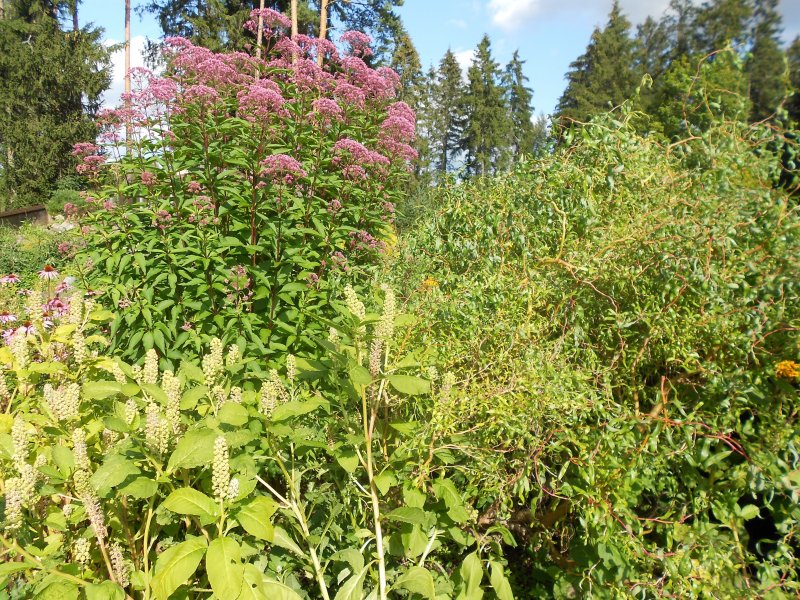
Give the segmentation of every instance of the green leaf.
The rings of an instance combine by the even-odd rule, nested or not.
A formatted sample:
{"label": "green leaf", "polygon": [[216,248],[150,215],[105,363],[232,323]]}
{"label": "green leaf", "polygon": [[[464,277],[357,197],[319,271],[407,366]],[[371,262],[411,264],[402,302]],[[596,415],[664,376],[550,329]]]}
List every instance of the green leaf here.
{"label": "green leaf", "polygon": [[204,537],[195,537],[171,547],[164,551],[159,557],[155,565],[155,575],[151,583],[151,590],[157,600],[167,600],[171,594],[192,577],[206,552],[207,543]]}
{"label": "green leaf", "polygon": [[199,366],[187,361],[181,363],[180,371],[186,376],[187,380],[194,381],[201,384],[205,383],[205,378],[202,370]]}
{"label": "green leaf", "polygon": [[748,521],[759,516],[760,512],[759,508],[756,505],[749,504],[742,507],[739,511],[742,518],[746,521]]}
{"label": "green leaf", "polygon": [[279,507],[278,503],[271,499],[264,496],[259,496],[240,509],[236,514],[235,518],[243,528],[247,532],[257,538],[266,541],[273,542],[275,530],[270,520]]}
{"label": "green leaf", "polygon": [[73,583],[55,575],[50,575],[45,578],[40,585],[35,588],[35,592],[31,599],[35,600],[77,600],[79,593],[78,587]]}
{"label": "green leaf", "polygon": [[208,394],[208,389],[206,386],[202,385],[186,390],[183,394],[180,403],[181,410],[190,410],[195,408],[199,400]]}
{"label": "green leaf", "polygon": [[265,594],[263,587],[264,578],[263,574],[258,568],[251,564],[245,564],[243,572],[244,582],[240,594],[236,600],[269,600]]}
{"label": "green leaf", "polygon": [[514,600],[514,596],[509,582],[505,575],[503,565],[494,561],[490,561],[491,572],[490,577],[490,581],[498,600]]}
{"label": "green leaf", "polygon": [[4,587],[9,576],[15,573],[22,572],[31,569],[37,568],[37,564],[30,562],[6,562],[0,565],[0,588]]}
{"label": "green leaf", "polygon": [[276,526],[274,530],[273,544],[290,551],[300,558],[306,558],[306,556],[302,549],[298,546],[287,532],[283,528]]}
{"label": "green leaf", "polygon": [[468,521],[471,515],[467,510],[461,496],[452,481],[448,479],[440,479],[433,482],[433,488],[438,498],[444,502],[448,509],[448,515],[455,523],[463,523]]}
{"label": "green leaf", "polygon": [[462,586],[459,594],[456,600],[481,600],[483,596],[483,591],[480,586],[481,581],[483,577],[483,570],[480,559],[476,553],[471,553],[463,562],[459,570],[462,581]]}
{"label": "green leaf", "polygon": [[115,381],[106,381],[101,380],[97,381],[88,381],[83,384],[82,390],[84,398],[89,399],[104,399],[117,394],[121,392],[122,385]]}
{"label": "green leaf", "polygon": [[401,393],[409,395],[418,395],[425,394],[430,392],[430,382],[421,378],[413,376],[396,374],[388,377],[389,382],[394,389]]}
{"label": "green leaf", "polygon": [[220,422],[237,427],[243,426],[248,420],[248,410],[243,406],[233,402],[227,402],[218,410],[217,417]]}
{"label": "green leaf", "polygon": [[358,466],[359,460],[355,451],[349,448],[344,448],[336,452],[335,456],[336,460],[345,471],[350,474],[354,473]]}
{"label": "green leaf", "polygon": [[403,589],[413,593],[419,594],[431,600],[435,600],[436,596],[435,586],[433,577],[429,570],[419,566],[414,566],[410,568],[395,581],[392,589]]}
{"label": "green leaf", "polygon": [[427,522],[427,517],[425,511],[420,508],[412,507],[402,507],[395,509],[386,515],[389,519],[405,523],[422,525],[424,526]]}
{"label": "green leaf", "polygon": [[120,494],[138,499],[146,499],[155,495],[158,489],[158,486],[156,482],[146,477],[138,477],[130,483],[118,489]]}
{"label": "green leaf", "polygon": [[355,365],[349,369],[349,376],[354,385],[359,386],[364,386],[368,385],[373,381],[369,371],[361,365]]}
{"label": "green leaf", "polygon": [[168,462],[167,468],[167,472],[172,472],[179,468],[191,468],[210,465],[213,459],[213,450],[214,442],[218,434],[212,430],[208,429],[200,429],[187,432],[181,440],[179,441]]}
{"label": "green leaf", "polygon": [[83,590],[85,590],[86,600],[125,600],[125,591],[117,584],[108,580],[98,584],[88,583]]}
{"label": "green leaf", "polygon": [[368,566],[365,566],[360,572],[350,577],[342,586],[338,591],[334,599],[335,600],[362,600],[363,596],[363,584],[368,570]]}
{"label": "green leaf", "polygon": [[90,481],[93,487],[98,491],[116,487],[131,475],[138,475],[140,471],[132,462],[119,455],[113,454],[106,459],[101,467],[91,476]]}
{"label": "green leaf", "polygon": [[55,464],[62,473],[65,476],[70,474],[74,469],[75,465],[74,453],[70,449],[60,445],[53,446],[51,451],[53,460]]}
{"label": "green leaf", "polygon": [[282,583],[264,577],[262,583],[262,589],[266,597],[270,600],[303,600],[301,596],[291,588]]}
{"label": "green leaf", "polygon": [[273,412],[271,417],[271,421],[276,423],[290,418],[303,415],[314,411],[321,407],[325,407],[326,411],[329,409],[329,402],[320,396],[317,396],[305,402],[295,401],[287,402],[278,406]]}
{"label": "green leaf", "polygon": [[177,514],[202,516],[212,518],[218,517],[219,511],[219,507],[213,499],[199,491],[191,488],[186,487],[173,491],[163,503],[164,507]]}
{"label": "green leaf", "polygon": [[209,545],[205,560],[206,570],[211,588],[217,597],[223,599],[227,598],[234,599],[238,597],[244,582],[244,568],[241,562],[241,551],[238,543],[229,537],[221,537],[213,540]]}

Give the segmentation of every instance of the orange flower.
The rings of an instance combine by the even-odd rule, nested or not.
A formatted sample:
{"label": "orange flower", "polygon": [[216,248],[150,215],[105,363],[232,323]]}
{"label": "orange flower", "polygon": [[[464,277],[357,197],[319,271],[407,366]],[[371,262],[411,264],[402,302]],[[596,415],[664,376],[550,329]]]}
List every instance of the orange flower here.
{"label": "orange flower", "polygon": [[789,380],[800,380],[800,365],[793,361],[786,360],[777,364],[775,372],[778,378]]}

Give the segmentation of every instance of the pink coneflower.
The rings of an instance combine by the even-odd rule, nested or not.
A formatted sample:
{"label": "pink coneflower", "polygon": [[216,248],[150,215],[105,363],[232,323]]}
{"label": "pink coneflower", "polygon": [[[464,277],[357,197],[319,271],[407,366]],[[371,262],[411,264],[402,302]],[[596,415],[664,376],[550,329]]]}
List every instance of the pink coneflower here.
{"label": "pink coneflower", "polygon": [[22,335],[26,335],[35,333],[35,327],[31,321],[24,321],[15,331],[14,335],[20,334]]}
{"label": "pink coneflower", "polygon": [[0,312],[0,324],[5,324],[17,321],[17,319],[15,315],[11,313],[7,312]]}
{"label": "pink coneflower", "polygon": [[57,279],[59,276],[59,272],[52,266],[48,264],[38,273],[40,279],[51,281]]}
{"label": "pink coneflower", "polygon": [[13,273],[11,273],[0,277],[0,284],[15,284],[20,282],[19,276]]}

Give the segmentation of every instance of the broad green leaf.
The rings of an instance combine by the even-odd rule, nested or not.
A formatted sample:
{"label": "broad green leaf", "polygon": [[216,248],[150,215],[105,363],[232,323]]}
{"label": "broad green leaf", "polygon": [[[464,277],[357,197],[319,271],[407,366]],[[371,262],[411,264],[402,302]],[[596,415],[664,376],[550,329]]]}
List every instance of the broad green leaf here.
{"label": "broad green leaf", "polygon": [[226,598],[237,599],[243,586],[244,568],[241,562],[241,552],[238,543],[229,537],[221,537],[215,539],[209,544],[205,560],[206,570],[211,587],[215,595],[222,599]]}
{"label": "broad green leaf", "polygon": [[205,383],[205,377],[201,368],[198,366],[188,361],[181,362],[180,370],[185,376],[189,380],[194,381],[201,384]]}
{"label": "broad green leaf", "polygon": [[270,600],[303,600],[299,594],[289,587],[282,583],[269,579],[265,577],[262,582],[262,589],[266,597]]}
{"label": "broad green leaf", "polygon": [[349,369],[349,376],[354,385],[359,386],[364,386],[368,385],[373,381],[369,371],[364,367],[360,365],[355,365]]}
{"label": "broad green leaf", "polygon": [[0,564],[0,588],[5,585],[9,576],[16,573],[36,568],[38,566],[34,563],[26,561],[22,562],[7,562]]}
{"label": "broad green leaf", "polygon": [[248,420],[248,412],[246,408],[239,404],[231,402],[227,402],[218,410],[217,417],[220,422],[237,427],[243,426]]}
{"label": "broad green leaf", "polygon": [[436,596],[435,586],[433,577],[429,570],[419,566],[413,566],[404,573],[394,582],[393,589],[403,589],[413,593],[419,594],[431,600],[435,600]]}
{"label": "broad green leaf", "polygon": [[219,512],[219,507],[213,499],[199,491],[192,488],[185,487],[172,492],[163,503],[164,507],[177,514],[202,516],[212,518],[218,516]]}
{"label": "broad green leaf", "polygon": [[79,589],[75,584],[60,577],[53,575],[48,575],[34,590],[32,600],[76,600],[79,596]]}
{"label": "broad green leaf", "polygon": [[272,412],[271,420],[276,423],[290,418],[303,415],[314,411],[321,407],[325,407],[327,411],[330,403],[319,396],[306,401],[291,401],[280,405]]}
{"label": "broad green leaf", "polygon": [[480,586],[481,581],[483,577],[483,570],[481,562],[477,554],[472,552],[464,561],[459,569],[459,571],[462,581],[462,586],[459,594],[456,600],[481,600],[483,596],[483,591]]}
{"label": "broad green leaf", "polygon": [[201,386],[194,387],[187,390],[183,393],[180,403],[181,410],[190,410],[195,408],[199,400],[208,394],[208,388],[202,384]]}
{"label": "broad green leaf", "polygon": [[263,586],[264,579],[264,575],[258,568],[251,564],[245,564],[243,572],[243,585],[237,600],[270,600],[265,594]]}
{"label": "broad green leaf", "polygon": [[290,551],[300,558],[306,558],[306,555],[303,551],[294,541],[288,533],[282,528],[276,525],[274,528],[273,544]]}
{"label": "broad green leaf", "polygon": [[83,384],[82,390],[84,398],[91,400],[94,399],[104,399],[117,394],[121,392],[122,387],[121,384],[115,381],[106,381],[101,380],[97,381],[88,381]]}
{"label": "broad green leaf", "polygon": [[342,448],[336,452],[335,456],[336,460],[342,468],[350,474],[354,473],[358,466],[359,462],[357,454],[351,448]]}
{"label": "broad green leaf", "polygon": [[239,523],[247,532],[255,537],[269,542],[273,542],[275,530],[270,519],[278,509],[279,505],[273,500],[264,496],[259,496],[240,509],[235,515],[235,518]]}
{"label": "broad green leaf", "polygon": [[140,471],[132,462],[119,455],[113,454],[106,459],[101,467],[91,476],[90,481],[93,487],[98,491],[116,487],[131,475],[138,475]]}
{"label": "broad green leaf", "polygon": [[138,499],[144,499],[149,498],[156,494],[158,487],[157,483],[153,480],[146,477],[138,477],[131,482],[118,490],[120,494]]}
{"label": "broad green leaf", "polygon": [[74,454],[69,448],[59,445],[53,446],[51,451],[53,460],[60,471],[66,476],[74,470],[75,464]]}
{"label": "broad green leaf", "polygon": [[181,468],[191,468],[210,465],[213,459],[213,450],[214,442],[218,434],[212,430],[208,429],[191,430],[185,434],[183,438],[179,441],[168,462],[167,468],[167,472],[172,472],[176,469]]}
{"label": "broad green leaf", "polygon": [[426,512],[419,508],[406,506],[395,509],[386,515],[389,519],[401,522],[412,524],[426,525],[427,520]]}
{"label": "broad green leaf", "polygon": [[452,481],[448,479],[440,479],[433,482],[433,488],[438,498],[444,502],[448,509],[448,515],[454,522],[459,523],[467,522],[470,518],[470,514],[465,506],[461,496]]}
{"label": "broad green leaf", "polygon": [[334,600],[363,600],[363,584],[369,567],[365,566],[360,572],[351,576],[338,590]]}
{"label": "broad green leaf", "polygon": [[421,378],[413,376],[395,374],[388,377],[389,382],[395,390],[401,393],[409,395],[420,395],[430,392],[430,382]]}
{"label": "broad green leaf", "polygon": [[126,596],[124,590],[116,583],[107,580],[99,584],[95,584],[91,583],[86,585],[84,589],[85,590],[86,600],[124,600]]}
{"label": "broad green leaf", "polygon": [[742,518],[746,521],[750,520],[757,517],[760,513],[759,507],[749,504],[742,507],[739,511]]}
{"label": "broad green leaf", "polygon": [[505,575],[503,565],[494,561],[490,561],[490,566],[491,570],[490,577],[490,582],[498,600],[514,600],[514,596],[509,582]]}
{"label": "broad green leaf", "polygon": [[155,575],[151,583],[151,590],[157,600],[167,600],[171,594],[192,577],[204,556],[207,548],[207,543],[204,537],[195,537],[171,547],[164,551],[159,557],[155,565]]}

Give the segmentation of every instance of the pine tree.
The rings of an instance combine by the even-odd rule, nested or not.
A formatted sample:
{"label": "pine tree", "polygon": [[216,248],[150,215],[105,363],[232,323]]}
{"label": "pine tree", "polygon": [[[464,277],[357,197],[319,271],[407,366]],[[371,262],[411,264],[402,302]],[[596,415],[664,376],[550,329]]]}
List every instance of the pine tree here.
{"label": "pine tree", "polygon": [[622,14],[618,1],[614,1],[605,29],[595,29],[585,53],[573,62],[567,75],[568,85],[557,106],[557,113],[562,121],[567,120],[585,121],[593,116],[621,103],[632,95],[637,83],[634,68],[633,42],[630,37],[630,21]]}
{"label": "pine tree", "polygon": [[747,62],[747,70],[750,81],[750,97],[752,104],[751,120],[758,121],[766,119],[773,115],[785,96],[786,90],[784,80],[785,64],[779,36],[781,29],[781,17],[777,10],[778,0],[756,0],[755,23],[753,34],[753,46]]}
{"label": "pine tree", "polygon": [[101,96],[110,83],[110,51],[101,43],[101,30],[88,27],[75,31],[63,31],[58,20],[59,13],[70,5],[24,0],[13,0],[5,4],[5,18],[0,21],[0,146],[0,196],[6,196],[15,204],[45,199],[58,180],[74,175],[75,159],[69,155],[73,144],[94,137],[95,129],[90,117],[99,109]]}
{"label": "pine tree", "polygon": [[465,126],[460,147],[466,154],[465,158],[467,174],[484,176],[498,171],[504,166],[506,155],[504,142],[507,138],[509,127],[507,111],[500,82],[499,66],[492,57],[490,41],[488,35],[484,35],[476,50],[475,57],[468,70],[466,92],[464,96],[464,108]]}
{"label": "pine tree", "polygon": [[504,88],[509,114],[510,126],[510,152],[514,159],[518,159],[523,155],[529,155],[533,152],[536,135],[533,122],[532,90],[525,85],[528,79],[523,72],[524,61],[520,59],[519,52],[515,51],[511,60],[506,67],[504,75]]}
{"label": "pine tree", "polygon": [[788,63],[790,76],[790,81],[793,92],[787,102],[787,109],[790,119],[794,122],[795,126],[800,126],[800,35],[793,40],[786,53],[786,59]]}
{"label": "pine tree", "polygon": [[463,133],[464,121],[462,112],[463,108],[464,85],[460,66],[453,52],[449,48],[440,62],[433,91],[434,100],[432,109],[434,113],[432,130],[430,136],[431,152],[437,157],[435,161],[437,170],[441,173],[445,173],[452,168],[452,161],[459,151],[459,144]]}

